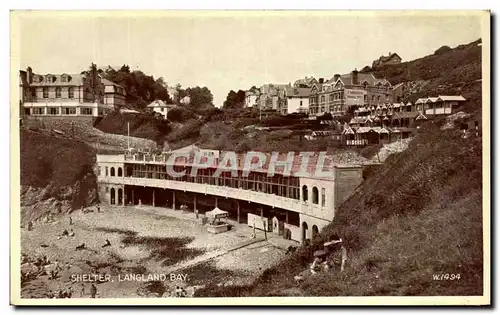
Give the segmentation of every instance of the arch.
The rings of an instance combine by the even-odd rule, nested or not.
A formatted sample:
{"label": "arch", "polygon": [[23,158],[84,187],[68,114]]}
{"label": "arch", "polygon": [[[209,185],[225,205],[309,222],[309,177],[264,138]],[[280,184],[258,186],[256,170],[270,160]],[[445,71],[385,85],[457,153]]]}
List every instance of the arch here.
{"label": "arch", "polygon": [[318,188],[314,186],[312,190],[312,202],[315,204],[319,204],[319,193]]}
{"label": "arch", "polygon": [[68,98],[72,99],[73,97],[74,99],[74,89],[73,87],[69,87],[68,90]]}
{"label": "arch", "polygon": [[118,177],[122,177],[123,176],[122,169],[121,167],[118,167],[117,175]]}
{"label": "arch", "polygon": [[315,225],[313,225],[312,228],[312,239],[315,239],[319,234],[319,230],[317,226]]}
{"label": "arch", "polygon": [[308,226],[306,222],[304,221],[302,224],[302,243],[305,243],[307,238],[307,234]]}
{"label": "arch", "polygon": [[307,202],[308,198],[308,189],[306,185],[303,185],[302,190],[302,198],[304,202]]}
{"label": "arch", "polygon": [[115,176],[115,171],[114,167],[111,167],[110,172],[110,176]]}
{"label": "arch", "polygon": [[110,190],[110,203],[111,205],[115,204],[115,190],[116,189],[112,188]]}
{"label": "arch", "polygon": [[121,204],[119,205],[123,204],[123,191],[120,187],[118,190],[118,193],[117,204]]}

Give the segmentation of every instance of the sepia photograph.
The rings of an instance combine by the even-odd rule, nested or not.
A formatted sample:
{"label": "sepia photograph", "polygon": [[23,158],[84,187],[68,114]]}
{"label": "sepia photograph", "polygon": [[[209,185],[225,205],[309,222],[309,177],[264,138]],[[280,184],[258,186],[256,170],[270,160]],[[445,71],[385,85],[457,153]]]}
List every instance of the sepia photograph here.
{"label": "sepia photograph", "polygon": [[490,163],[490,11],[13,11],[11,17],[11,246],[10,251],[11,305],[464,305],[485,306],[491,304]]}

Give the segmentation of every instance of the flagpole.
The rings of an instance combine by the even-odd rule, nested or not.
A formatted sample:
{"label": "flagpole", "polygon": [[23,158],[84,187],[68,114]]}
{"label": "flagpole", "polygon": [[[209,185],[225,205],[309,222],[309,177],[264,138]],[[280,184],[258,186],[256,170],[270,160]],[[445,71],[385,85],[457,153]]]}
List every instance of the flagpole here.
{"label": "flagpole", "polygon": [[128,150],[130,153],[130,129],[129,122],[127,122],[127,142]]}

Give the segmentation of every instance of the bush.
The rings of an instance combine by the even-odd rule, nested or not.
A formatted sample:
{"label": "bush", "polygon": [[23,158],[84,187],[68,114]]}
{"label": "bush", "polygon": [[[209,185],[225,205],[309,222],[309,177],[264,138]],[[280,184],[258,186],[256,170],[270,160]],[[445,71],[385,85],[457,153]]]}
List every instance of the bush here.
{"label": "bush", "polygon": [[177,142],[183,140],[191,139],[196,138],[200,136],[200,131],[203,124],[202,122],[196,119],[191,119],[178,129],[177,129],[172,132],[167,136],[167,140],[171,142]]}
{"label": "bush", "polygon": [[178,122],[183,123],[191,119],[197,118],[196,117],[196,115],[191,111],[182,107],[175,107],[177,108],[172,108],[167,114],[167,119],[173,122]]}

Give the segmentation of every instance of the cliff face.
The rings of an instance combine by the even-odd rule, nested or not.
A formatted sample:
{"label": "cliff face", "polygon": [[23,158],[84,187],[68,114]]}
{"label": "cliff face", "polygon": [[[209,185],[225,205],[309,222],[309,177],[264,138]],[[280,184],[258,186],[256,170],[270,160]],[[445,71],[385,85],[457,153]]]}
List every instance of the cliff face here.
{"label": "cliff face", "polygon": [[95,151],[87,145],[77,140],[59,138],[45,134],[27,130],[21,130],[20,172],[21,186],[21,219],[24,224],[29,220],[36,220],[43,217],[49,213],[65,213],[81,207],[90,205],[98,200],[96,176],[93,168],[95,161]]}

